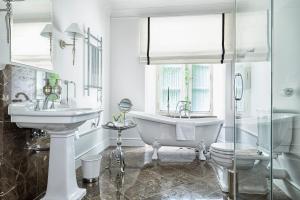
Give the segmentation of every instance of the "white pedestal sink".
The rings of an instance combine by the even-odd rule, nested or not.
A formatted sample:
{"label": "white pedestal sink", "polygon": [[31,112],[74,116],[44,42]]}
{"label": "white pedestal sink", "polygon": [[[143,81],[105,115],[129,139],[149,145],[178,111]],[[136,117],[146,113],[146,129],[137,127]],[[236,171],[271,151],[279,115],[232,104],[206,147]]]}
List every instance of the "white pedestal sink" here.
{"label": "white pedestal sink", "polygon": [[75,161],[74,138],[75,132],[79,126],[83,124],[87,120],[99,117],[100,114],[103,110],[99,108],[65,108],[49,110],[34,111],[32,104],[17,103],[9,105],[8,111],[11,116],[11,121],[16,123],[19,127],[28,128],[34,128],[46,130],[50,136],[50,149],[49,166],[47,190],[43,200],[80,200],[85,196],[86,190],[78,187],[76,179],[75,166]]}

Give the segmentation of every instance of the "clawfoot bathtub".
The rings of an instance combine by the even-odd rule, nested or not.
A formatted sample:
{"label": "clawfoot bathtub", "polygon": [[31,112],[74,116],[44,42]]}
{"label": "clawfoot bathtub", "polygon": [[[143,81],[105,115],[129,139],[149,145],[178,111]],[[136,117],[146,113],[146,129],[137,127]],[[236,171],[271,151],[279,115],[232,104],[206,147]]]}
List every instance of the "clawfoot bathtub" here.
{"label": "clawfoot bathtub", "polygon": [[[210,117],[196,118],[187,119],[179,118],[175,118],[158,115],[148,114],[144,112],[132,111],[129,114],[137,124],[138,131],[142,140],[147,144],[153,146],[153,152],[152,159],[158,159],[158,151],[161,146],[189,147],[193,148],[200,153],[200,159],[205,160],[203,153],[207,150],[212,143],[216,142],[219,133],[223,125],[223,121],[217,118]],[[195,140],[176,140],[176,124],[181,122],[189,122],[195,126]]]}

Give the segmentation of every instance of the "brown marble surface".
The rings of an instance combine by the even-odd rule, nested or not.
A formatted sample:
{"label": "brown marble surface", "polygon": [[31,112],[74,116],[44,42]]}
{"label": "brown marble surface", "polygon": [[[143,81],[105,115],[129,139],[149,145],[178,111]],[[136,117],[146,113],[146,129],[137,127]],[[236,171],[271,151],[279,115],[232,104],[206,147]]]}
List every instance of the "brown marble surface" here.
{"label": "brown marble surface", "polygon": [[[191,149],[169,148],[163,147],[160,151],[160,160],[155,162],[151,162],[151,148],[137,147],[129,147],[125,148],[126,162],[126,167],[124,176],[120,176],[116,167],[111,170],[105,169],[108,164],[109,154],[113,146],[102,153],[103,157],[101,165],[101,175],[98,183],[90,184],[86,184],[81,181],[82,177],[80,168],[77,171],[77,178],[79,186],[87,188],[87,194],[83,200],[96,200],[100,199],[111,200],[139,200],[141,199],[150,200],[220,200],[227,199],[227,195],[222,193],[218,185],[217,179],[210,163],[211,162],[195,160],[195,152]],[[257,195],[239,195],[238,199],[243,200],[264,200],[271,199],[269,195],[265,196]],[[274,200],[289,200],[278,188],[274,194]]]}
{"label": "brown marble surface", "polygon": [[22,129],[17,127],[15,123],[11,123],[8,113],[8,106],[15,97],[15,94],[19,92],[24,92],[33,100],[36,92],[36,76],[37,70],[29,68],[7,65],[4,70],[0,70],[0,200],[30,200],[34,199],[45,191],[47,182],[48,166],[48,153],[33,154],[29,151],[25,149],[27,142],[31,142],[30,137],[31,133],[31,129]]}

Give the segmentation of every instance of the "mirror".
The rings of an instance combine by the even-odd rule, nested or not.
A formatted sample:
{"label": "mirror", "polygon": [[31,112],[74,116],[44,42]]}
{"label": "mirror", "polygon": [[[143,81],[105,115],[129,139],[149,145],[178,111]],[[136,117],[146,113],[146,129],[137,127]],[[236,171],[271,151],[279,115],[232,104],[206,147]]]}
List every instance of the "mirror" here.
{"label": "mirror", "polygon": [[12,3],[13,16],[11,17],[13,18],[11,26],[11,62],[51,70],[52,68],[52,61],[51,57],[52,45],[52,33],[51,4],[50,0],[27,0],[23,1],[17,1]]}
{"label": "mirror", "polygon": [[132,103],[130,99],[125,98],[121,100],[119,104],[119,110],[124,113],[126,113],[130,111],[132,107]]}

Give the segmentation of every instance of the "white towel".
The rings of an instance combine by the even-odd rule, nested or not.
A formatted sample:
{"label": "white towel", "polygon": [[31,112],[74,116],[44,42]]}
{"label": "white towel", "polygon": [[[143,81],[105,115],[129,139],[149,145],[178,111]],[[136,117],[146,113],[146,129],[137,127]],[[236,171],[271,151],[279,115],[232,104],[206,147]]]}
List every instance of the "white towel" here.
{"label": "white towel", "polygon": [[176,140],[183,140],[181,141],[188,140],[193,140],[197,139],[195,137],[195,125],[192,123],[176,123]]}

